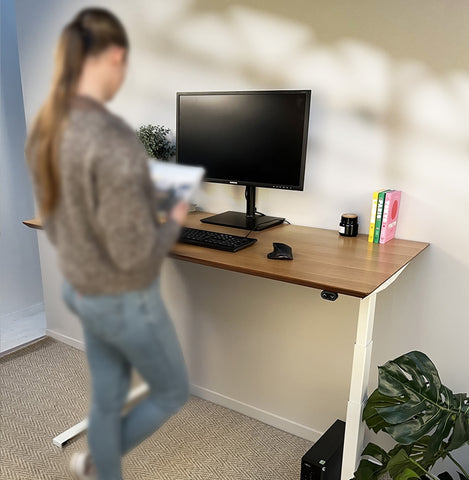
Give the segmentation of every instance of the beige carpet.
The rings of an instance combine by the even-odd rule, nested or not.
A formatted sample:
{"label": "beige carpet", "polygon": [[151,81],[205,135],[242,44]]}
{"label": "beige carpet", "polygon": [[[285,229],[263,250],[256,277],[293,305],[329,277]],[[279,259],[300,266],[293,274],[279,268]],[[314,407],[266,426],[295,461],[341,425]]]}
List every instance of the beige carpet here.
{"label": "beige carpet", "polygon": [[[87,414],[88,394],[88,380],[85,353],[48,338],[40,342],[0,359],[0,480],[61,480],[70,478],[67,462],[74,451],[86,449],[86,435],[82,435],[61,449],[53,445],[52,438],[84,418]],[[186,406],[157,432],[124,458],[124,480],[200,480],[222,479],[227,480],[299,480],[301,456],[310,448],[311,443],[240,414],[192,396]]]}

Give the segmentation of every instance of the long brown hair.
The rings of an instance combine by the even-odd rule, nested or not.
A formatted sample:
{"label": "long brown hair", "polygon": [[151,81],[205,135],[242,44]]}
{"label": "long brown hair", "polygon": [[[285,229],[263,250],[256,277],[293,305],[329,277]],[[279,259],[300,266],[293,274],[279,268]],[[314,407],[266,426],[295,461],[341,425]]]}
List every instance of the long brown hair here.
{"label": "long brown hair", "polygon": [[60,180],[59,157],[60,143],[69,112],[71,100],[76,91],[77,85],[82,69],[84,61],[88,56],[99,54],[112,44],[128,49],[129,45],[127,36],[123,26],[116,16],[107,10],[99,8],[88,8],[79,12],[71,22],[65,26],[61,34],[56,51],[54,76],[49,94],[36,118],[26,145],[26,154],[35,182],[38,186],[37,198],[41,217],[44,218],[51,214],[57,205],[60,193]]}

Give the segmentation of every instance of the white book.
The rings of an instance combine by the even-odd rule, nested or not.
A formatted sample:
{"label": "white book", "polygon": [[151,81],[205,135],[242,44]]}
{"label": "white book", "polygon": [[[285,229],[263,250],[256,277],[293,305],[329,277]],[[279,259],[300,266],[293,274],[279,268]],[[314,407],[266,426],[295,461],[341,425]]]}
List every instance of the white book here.
{"label": "white book", "polygon": [[188,166],[179,164],[164,162],[151,158],[148,160],[151,178],[158,193],[158,198],[162,201],[168,209],[173,204],[181,200],[189,203],[193,198],[199,187],[203,178],[205,171],[202,167]]}

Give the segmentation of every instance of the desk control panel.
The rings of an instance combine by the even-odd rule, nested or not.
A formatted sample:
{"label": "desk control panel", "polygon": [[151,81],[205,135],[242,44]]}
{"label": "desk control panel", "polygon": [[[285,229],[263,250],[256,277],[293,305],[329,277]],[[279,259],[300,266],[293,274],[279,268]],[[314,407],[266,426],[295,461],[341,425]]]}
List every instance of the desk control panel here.
{"label": "desk control panel", "polygon": [[335,292],[334,292],[323,290],[321,293],[321,298],[325,300],[332,301],[333,301],[337,300],[338,296],[339,295]]}

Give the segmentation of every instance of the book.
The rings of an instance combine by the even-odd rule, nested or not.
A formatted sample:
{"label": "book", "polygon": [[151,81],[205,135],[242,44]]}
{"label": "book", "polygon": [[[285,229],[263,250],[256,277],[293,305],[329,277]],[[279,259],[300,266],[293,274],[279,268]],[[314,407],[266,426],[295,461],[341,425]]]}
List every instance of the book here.
{"label": "book", "polygon": [[368,242],[373,243],[374,239],[375,224],[377,208],[378,198],[378,196],[381,190],[378,190],[373,193],[371,210],[370,219],[369,229]]}
{"label": "book", "polygon": [[374,232],[373,243],[379,243],[381,230],[382,218],[383,211],[384,207],[385,196],[389,189],[387,190],[379,191],[378,195],[376,212],[375,227]]}
{"label": "book", "polygon": [[399,211],[401,195],[401,191],[397,190],[392,190],[386,193],[385,198],[383,211],[381,228],[380,237],[379,243],[385,243],[393,238],[394,238],[397,224],[397,219]]}
{"label": "book", "polygon": [[179,201],[184,201],[189,203],[193,198],[199,187],[202,181],[205,171],[202,167],[198,167],[159,161],[152,158],[148,160],[150,175],[156,191],[160,210],[169,210],[173,205]]}

